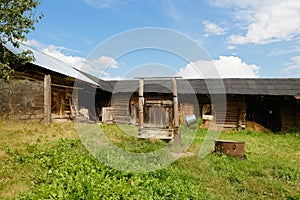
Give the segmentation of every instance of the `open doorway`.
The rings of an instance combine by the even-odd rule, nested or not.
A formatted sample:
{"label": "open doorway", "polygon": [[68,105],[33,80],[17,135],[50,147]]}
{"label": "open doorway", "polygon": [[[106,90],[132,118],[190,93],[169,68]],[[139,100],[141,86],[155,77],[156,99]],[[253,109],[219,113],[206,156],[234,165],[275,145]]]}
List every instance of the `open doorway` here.
{"label": "open doorway", "polygon": [[274,132],[276,132],[281,131],[282,127],[282,123],[280,109],[280,103],[277,99],[260,96],[258,97],[248,97],[246,101],[246,120],[255,122],[269,129]]}

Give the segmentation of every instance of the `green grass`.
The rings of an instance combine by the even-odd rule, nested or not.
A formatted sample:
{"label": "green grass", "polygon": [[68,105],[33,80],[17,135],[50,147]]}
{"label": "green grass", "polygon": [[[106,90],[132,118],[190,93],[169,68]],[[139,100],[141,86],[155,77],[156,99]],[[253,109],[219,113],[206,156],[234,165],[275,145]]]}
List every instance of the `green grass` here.
{"label": "green grass", "polygon": [[[89,154],[76,134],[76,127],[73,123],[44,125],[45,124],[0,121],[0,199],[300,199],[300,134],[296,131],[278,134],[268,133],[257,133],[244,131],[238,132],[225,132],[221,134],[220,139],[246,141],[245,150],[248,160],[240,160],[224,155],[211,154],[200,160],[197,155],[206,134],[205,130],[198,131],[191,147],[187,151],[193,156],[184,156],[164,169],[145,173],[128,173],[116,170],[101,163]],[[114,125],[101,125],[108,139],[124,150],[135,152],[150,152],[163,147],[168,143],[158,140],[139,140],[131,135],[123,134],[124,127],[118,127]],[[125,127],[126,131],[135,131],[135,127]]]}
{"label": "green grass", "polygon": [[154,151],[159,149],[167,145],[167,143],[161,140],[157,139],[145,140],[147,139],[138,139],[137,137],[138,133],[138,129],[136,126],[122,125],[106,126],[108,125],[101,125],[101,128],[108,139],[114,143],[117,146],[122,149],[126,151],[140,153],[145,153]]}

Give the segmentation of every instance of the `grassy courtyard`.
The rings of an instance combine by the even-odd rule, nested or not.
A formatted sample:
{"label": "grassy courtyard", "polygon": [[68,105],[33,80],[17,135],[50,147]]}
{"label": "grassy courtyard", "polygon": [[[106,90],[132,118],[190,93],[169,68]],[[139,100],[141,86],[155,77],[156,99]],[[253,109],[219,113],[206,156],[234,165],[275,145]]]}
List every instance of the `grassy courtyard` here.
{"label": "grassy courtyard", "polygon": [[[75,124],[67,123],[46,125],[33,122],[8,122],[1,119],[0,124],[0,199],[300,199],[300,132],[292,131],[288,133],[259,133],[247,131],[222,132],[219,139],[246,141],[245,150],[248,160],[235,159],[225,155],[210,154],[200,160],[197,154],[206,135],[206,130],[197,131],[196,136],[186,154],[170,165],[162,169],[151,172],[141,173],[131,173],[119,171],[100,162],[87,151],[77,134]],[[124,150],[136,152],[150,152],[166,146],[168,143],[158,140],[140,140],[128,134],[123,134],[122,129],[115,125],[101,125],[108,139]],[[135,131],[133,127],[124,127],[127,129]]]}

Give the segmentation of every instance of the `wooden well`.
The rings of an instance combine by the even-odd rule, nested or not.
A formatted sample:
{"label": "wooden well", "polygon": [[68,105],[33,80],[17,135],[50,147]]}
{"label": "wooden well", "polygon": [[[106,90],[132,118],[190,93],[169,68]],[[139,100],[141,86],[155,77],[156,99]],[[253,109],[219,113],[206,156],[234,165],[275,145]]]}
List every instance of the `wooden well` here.
{"label": "wooden well", "polygon": [[[180,143],[181,138],[179,130],[179,123],[178,108],[179,110],[177,89],[176,76],[171,77],[145,77],[139,78],[139,93],[138,104],[139,120],[138,118],[139,125],[138,134],[138,138],[149,138],[170,139],[174,139],[175,143]],[[168,99],[150,99],[144,98],[144,78],[151,79],[167,78],[171,78],[172,84],[172,100]]]}

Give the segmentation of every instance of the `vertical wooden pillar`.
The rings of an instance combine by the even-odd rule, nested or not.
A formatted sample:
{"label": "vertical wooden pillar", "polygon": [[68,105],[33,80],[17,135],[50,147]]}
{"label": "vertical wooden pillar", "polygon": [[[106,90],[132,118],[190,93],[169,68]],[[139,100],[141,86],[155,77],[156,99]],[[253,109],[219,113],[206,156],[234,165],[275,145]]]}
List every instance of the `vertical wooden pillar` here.
{"label": "vertical wooden pillar", "polygon": [[45,75],[44,80],[44,123],[48,123],[47,124],[51,123],[51,76],[49,75]]}
{"label": "vertical wooden pillar", "polygon": [[61,91],[59,94],[59,115],[62,116],[64,115],[64,95]]}
{"label": "vertical wooden pillar", "polygon": [[75,117],[79,115],[78,102],[78,89],[73,88],[75,89],[73,89],[72,98],[73,106],[74,110],[73,111],[75,115]]}
{"label": "vertical wooden pillar", "polygon": [[173,111],[174,115],[174,139],[175,143],[177,143],[179,144],[181,140],[181,138],[179,130],[179,126],[178,111],[178,99],[177,90],[176,77],[172,77],[172,82],[173,98],[173,105],[174,113]]}
{"label": "vertical wooden pillar", "polygon": [[244,96],[241,100],[241,102],[239,104],[240,108],[239,106],[239,117],[238,128],[244,130],[246,127],[245,123],[246,119],[246,101]]}
{"label": "vertical wooden pillar", "polygon": [[139,115],[139,129],[140,131],[143,127],[143,118],[144,120],[143,109],[144,99],[143,95],[144,91],[144,80],[145,79],[141,78],[139,80],[139,98],[138,102],[139,101],[138,105]]}

